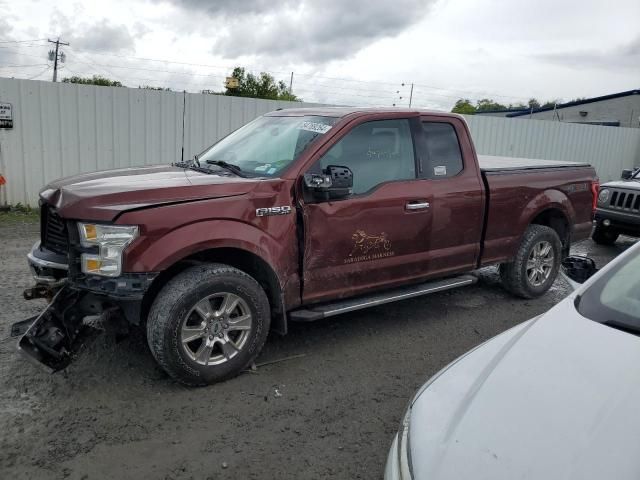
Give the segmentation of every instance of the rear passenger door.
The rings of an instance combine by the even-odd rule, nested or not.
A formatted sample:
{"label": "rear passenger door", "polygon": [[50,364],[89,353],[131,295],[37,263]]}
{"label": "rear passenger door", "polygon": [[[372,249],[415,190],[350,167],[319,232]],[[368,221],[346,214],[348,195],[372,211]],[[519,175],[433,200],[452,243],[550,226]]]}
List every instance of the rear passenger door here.
{"label": "rear passenger door", "polygon": [[421,133],[417,139],[416,144],[419,154],[418,177],[425,181],[425,188],[431,199],[431,227],[429,233],[430,254],[429,274],[442,274],[464,271],[474,268],[479,257],[484,215],[484,190],[474,151],[464,121],[455,118],[425,115],[421,117]]}

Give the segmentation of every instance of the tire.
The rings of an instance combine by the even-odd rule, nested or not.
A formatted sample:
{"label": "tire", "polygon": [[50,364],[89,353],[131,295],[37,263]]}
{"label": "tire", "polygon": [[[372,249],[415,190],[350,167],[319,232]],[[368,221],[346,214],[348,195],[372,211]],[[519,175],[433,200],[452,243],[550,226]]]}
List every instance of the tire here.
{"label": "tire", "polygon": [[614,244],[617,239],[620,233],[612,229],[608,229],[600,224],[597,224],[592,234],[592,240],[596,243],[600,245],[610,245]]}
{"label": "tire", "polygon": [[[512,262],[500,264],[500,275],[504,288],[511,293],[522,298],[535,298],[541,296],[549,289],[555,280],[561,263],[562,244],[558,235],[551,227],[533,224],[527,228],[516,254]],[[548,246],[548,253],[545,253]]]}
{"label": "tire", "polygon": [[223,264],[205,264],[189,268],[171,279],[159,293],[151,307],[147,322],[147,340],[151,351],[158,364],[174,379],[188,386],[204,386],[232,378],[247,368],[260,352],[268,335],[270,323],[270,308],[266,294],[258,282],[242,271]]}

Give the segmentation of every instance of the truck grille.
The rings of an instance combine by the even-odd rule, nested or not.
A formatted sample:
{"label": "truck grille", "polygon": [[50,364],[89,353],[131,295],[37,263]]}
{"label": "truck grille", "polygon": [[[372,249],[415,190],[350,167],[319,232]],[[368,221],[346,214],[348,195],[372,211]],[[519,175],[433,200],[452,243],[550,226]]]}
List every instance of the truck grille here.
{"label": "truck grille", "polygon": [[611,199],[609,206],[611,209],[628,211],[637,212],[640,210],[640,194],[635,192],[631,192],[613,191]]}
{"label": "truck grille", "polygon": [[43,247],[54,252],[67,255],[68,251],[69,241],[66,223],[55,211],[51,206],[44,204],[41,207],[41,243]]}

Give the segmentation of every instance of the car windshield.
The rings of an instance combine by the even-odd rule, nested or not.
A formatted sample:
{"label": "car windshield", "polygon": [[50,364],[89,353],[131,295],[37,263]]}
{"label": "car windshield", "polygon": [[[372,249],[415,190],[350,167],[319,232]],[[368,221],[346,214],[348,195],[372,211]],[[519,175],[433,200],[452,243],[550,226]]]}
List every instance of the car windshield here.
{"label": "car windshield", "polygon": [[636,254],[626,261],[621,263],[601,277],[579,296],[575,303],[580,314],[592,320],[617,328],[638,334],[640,334],[640,250],[636,250]]}
{"label": "car windshield", "polygon": [[237,130],[204,151],[198,158],[200,165],[214,170],[226,165],[239,168],[242,173],[253,176],[275,177],[303,153],[310,144],[328,131],[337,119],[332,117],[312,116],[262,116]]}

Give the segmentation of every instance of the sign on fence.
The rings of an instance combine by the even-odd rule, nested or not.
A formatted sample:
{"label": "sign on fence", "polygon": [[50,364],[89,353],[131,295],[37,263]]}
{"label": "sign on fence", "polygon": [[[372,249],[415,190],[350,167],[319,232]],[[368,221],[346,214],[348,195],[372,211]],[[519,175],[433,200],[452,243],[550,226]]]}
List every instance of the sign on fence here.
{"label": "sign on fence", "polygon": [[13,124],[12,107],[11,103],[6,103],[0,102],[0,128],[5,129],[9,129],[13,128]]}

